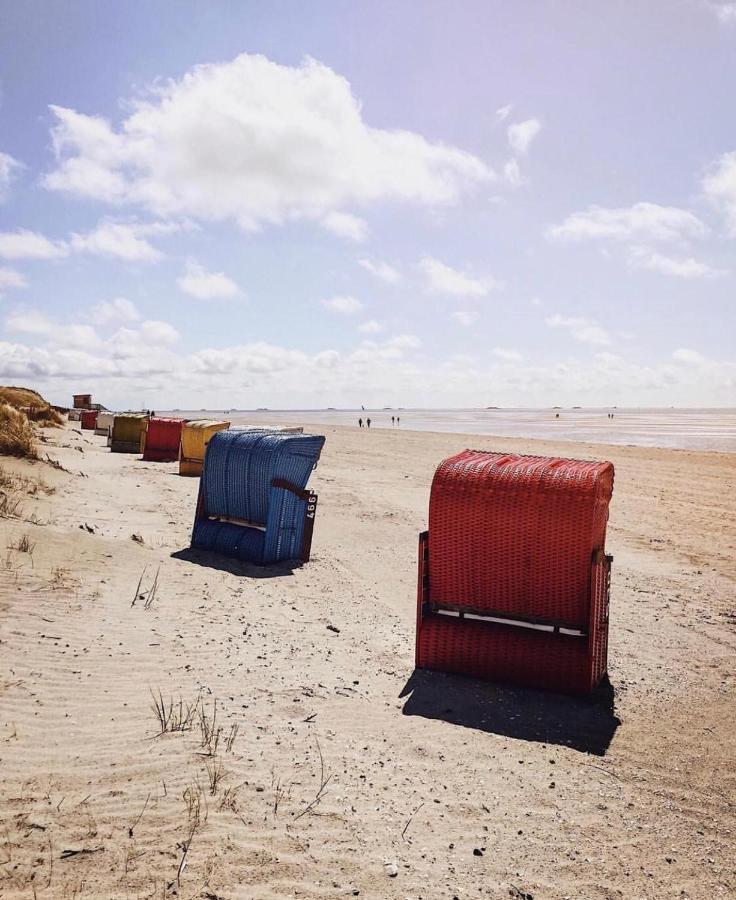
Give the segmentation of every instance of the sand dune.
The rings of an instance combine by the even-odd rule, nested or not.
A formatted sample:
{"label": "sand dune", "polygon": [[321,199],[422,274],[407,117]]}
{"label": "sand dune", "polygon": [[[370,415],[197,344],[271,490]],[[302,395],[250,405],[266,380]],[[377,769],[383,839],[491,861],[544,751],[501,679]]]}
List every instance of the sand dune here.
{"label": "sand dune", "polygon": [[[402,898],[589,898],[730,897],[736,890],[736,706],[733,701],[736,642],[736,455],[576,444],[575,455],[611,458],[617,467],[609,539],[614,561],[610,663],[614,707],[455,678],[413,674],[416,535],[425,526],[431,476],[437,461],[465,446],[570,454],[571,446],[447,434],[329,429],[324,454],[311,483],[321,496],[311,564],[301,569],[259,569],[187,551],[198,481],[176,476],[176,467],[109,453],[104,439],[70,427],[47,433],[46,451],[67,470],[3,459],[3,471],[27,475],[16,517],[0,519],[0,897]],[[175,702],[174,719],[191,709],[191,729],[160,734],[151,694]]]}

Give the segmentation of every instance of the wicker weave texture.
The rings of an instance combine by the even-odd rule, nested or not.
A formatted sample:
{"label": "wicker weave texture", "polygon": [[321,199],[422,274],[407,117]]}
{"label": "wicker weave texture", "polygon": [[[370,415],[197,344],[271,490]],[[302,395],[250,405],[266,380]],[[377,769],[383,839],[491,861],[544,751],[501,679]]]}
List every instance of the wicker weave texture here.
{"label": "wicker weave texture", "polygon": [[283,434],[264,431],[228,431],[213,434],[208,446],[202,474],[199,508],[192,535],[192,546],[216,551],[259,564],[266,564],[289,559],[308,559],[311,534],[306,532],[308,521],[313,520],[316,498],[304,492],[310,474],[318,460],[325,440],[324,436]]}
{"label": "wicker weave texture", "polygon": [[213,420],[194,420],[184,424],[181,434],[179,474],[183,476],[201,476],[206,450],[211,437],[220,430],[224,430],[230,427],[230,422]]}
{"label": "wicker weave texture", "polygon": [[113,422],[112,431],[112,442],[119,443],[136,444],[140,446],[141,438],[148,422],[146,414],[116,414]]}
{"label": "wicker weave texture", "polygon": [[143,460],[169,462],[178,460],[181,440],[183,420],[179,419],[162,417],[152,417],[149,421],[145,436],[145,444],[143,452]]}
{"label": "wicker weave texture", "polygon": [[221,431],[213,436],[208,447],[202,479],[205,507],[208,514],[238,518],[266,526],[273,479],[284,479],[299,489],[304,489],[321,452],[325,440],[323,436],[279,434],[268,432],[236,431]]}
{"label": "wicker weave texture", "polygon": [[429,515],[429,553],[432,564],[429,603],[456,609],[530,618],[588,630],[591,567],[592,551],[604,548],[608,508],[613,486],[613,467],[610,463],[505,454],[467,450],[442,462],[436,471],[432,485]]}
{"label": "wicker weave texture", "polygon": [[96,426],[98,414],[97,410],[82,410],[80,417],[81,425],[81,430],[94,430]]}
{"label": "wicker weave texture", "polygon": [[418,642],[417,655],[419,667],[473,676],[496,681],[576,694],[588,693],[593,686],[593,674],[589,659],[587,637],[578,637],[564,634],[554,634],[516,626],[455,619],[439,614],[431,614],[423,619]]}

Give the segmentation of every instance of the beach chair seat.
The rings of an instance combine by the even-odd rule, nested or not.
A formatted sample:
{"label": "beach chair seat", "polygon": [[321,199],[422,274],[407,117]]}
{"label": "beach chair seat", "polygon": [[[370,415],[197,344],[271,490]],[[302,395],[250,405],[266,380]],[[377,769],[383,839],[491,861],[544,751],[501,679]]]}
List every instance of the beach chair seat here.
{"label": "beach chair seat", "polygon": [[420,535],[417,610],[416,666],[571,693],[588,693],[606,674],[610,569],[611,557],[605,554],[605,534],[613,482],[613,465],[606,463],[467,450],[442,462],[435,473],[430,496],[429,530]]}
{"label": "beach chair seat", "polygon": [[212,434],[205,456],[191,545],[197,549],[211,550],[258,564],[267,564],[288,560],[308,561],[318,495],[306,489],[308,479],[319,458],[325,440],[324,436],[276,433],[267,431],[224,430]]}

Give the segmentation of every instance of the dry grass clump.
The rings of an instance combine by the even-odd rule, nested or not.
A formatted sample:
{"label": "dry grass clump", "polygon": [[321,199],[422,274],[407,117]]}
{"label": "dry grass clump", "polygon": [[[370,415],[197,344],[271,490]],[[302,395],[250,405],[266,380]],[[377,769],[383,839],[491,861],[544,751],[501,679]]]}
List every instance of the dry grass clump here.
{"label": "dry grass clump", "polygon": [[50,485],[40,476],[29,476],[14,472],[7,471],[0,466],[0,491],[23,493],[29,496],[34,497],[43,494],[48,496],[54,494],[56,489]]}
{"label": "dry grass clump", "polygon": [[0,402],[25,412],[29,420],[35,422],[41,426],[61,426],[64,420],[61,414],[56,410],[37,392],[27,388],[9,386],[0,388]]}
{"label": "dry grass clump", "polygon": [[43,397],[37,392],[31,389],[13,386],[0,386],[0,402],[6,403],[17,408],[36,406],[34,407],[40,407],[49,405]]}
{"label": "dry grass clump", "polygon": [[34,432],[27,415],[23,412],[6,403],[0,403],[0,455],[12,456],[29,459],[38,459]]}
{"label": "dry grass clump", "polygon": [[56,409],[48,406],[38,407],[31,406],[24,410],[29,419],[42,427],[62,427],[64,420],[62,416]]}

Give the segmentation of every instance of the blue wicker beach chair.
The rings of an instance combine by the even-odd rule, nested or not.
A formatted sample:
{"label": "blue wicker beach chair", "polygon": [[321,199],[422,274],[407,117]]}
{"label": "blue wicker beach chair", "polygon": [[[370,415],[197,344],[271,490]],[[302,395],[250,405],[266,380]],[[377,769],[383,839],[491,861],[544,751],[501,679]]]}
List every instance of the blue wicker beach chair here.
{"label": "blue wicker beach chair", "polygon": [[308,561],[317,502],[317,495],[305,489],[308,479],[319,458],[325,440],[324,436],[229,430],[216,432],[209,441],[204,462],[191,545],[195,548],[213,551],[261,565],[288,560]]}

